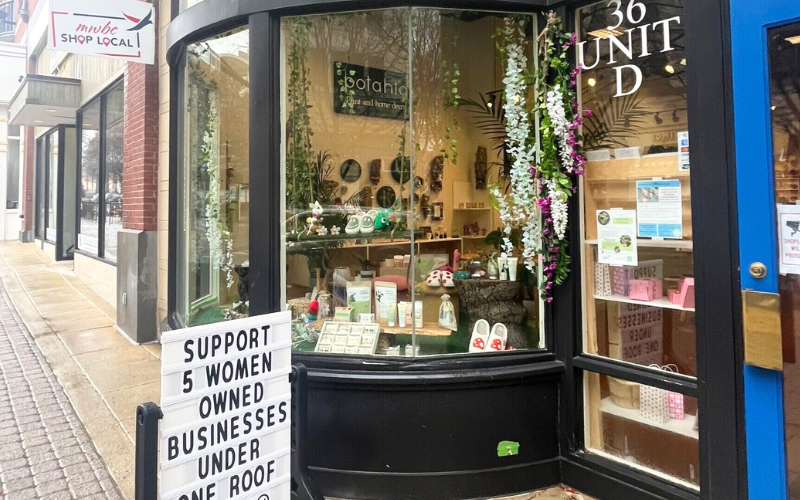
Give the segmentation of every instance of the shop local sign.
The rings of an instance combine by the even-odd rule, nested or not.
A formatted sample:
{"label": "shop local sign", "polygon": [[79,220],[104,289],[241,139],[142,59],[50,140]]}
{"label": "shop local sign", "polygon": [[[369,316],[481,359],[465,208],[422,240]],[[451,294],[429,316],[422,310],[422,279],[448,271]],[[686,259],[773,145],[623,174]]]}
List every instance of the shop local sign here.
{"label": "shop local sign", "polygon": [[48,47],[53,50],[70,53],[96,56],[150,64],[154,64],[155,52],[155,12],[152,4],[136,0],[50,0],[50,32],[48,38]]}
{"label": "shop local sign", "polygon": [[162,419],[160,458],[162,500],[288,500],[290,496],[291,389],[289,379],[291,368],[291,317],[289,311],[167,332],[162,335]]}

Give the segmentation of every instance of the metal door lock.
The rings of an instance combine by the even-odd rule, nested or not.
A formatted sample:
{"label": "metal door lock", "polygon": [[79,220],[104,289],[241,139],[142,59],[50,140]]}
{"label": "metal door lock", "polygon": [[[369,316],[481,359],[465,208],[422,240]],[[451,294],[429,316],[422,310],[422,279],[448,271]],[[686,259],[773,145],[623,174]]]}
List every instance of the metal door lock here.
{"label": "metal door lock", "polygon": [[759,262],[755,262],[750,265],[749,270],[750,273],[753,278],[760,279],[766,277],[767,273],[767,267],[763,263]]}

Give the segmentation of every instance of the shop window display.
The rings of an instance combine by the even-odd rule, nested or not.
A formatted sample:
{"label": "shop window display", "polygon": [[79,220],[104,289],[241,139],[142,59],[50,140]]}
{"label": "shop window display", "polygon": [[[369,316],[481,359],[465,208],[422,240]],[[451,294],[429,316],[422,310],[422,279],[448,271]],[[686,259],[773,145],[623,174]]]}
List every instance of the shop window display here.
{"label": "shop window display", "polygon": [[[589,111],[581,129],[587,158],[582,186],[583,216],[582,260],[584,268],[584,353],[635,365],[648,375],[660,371],[692,377],[697,375],[690,169],[687,105],[687,81],[682,0],[620,2],[615,0],[588,5],[576,13],[578,27],[577,62],[580,66],[581,107]],[[586,374],[587,445],[590,450],[623,459],[694,487],[698,485],[696,429],[669,413],[656,422],[641,420],[651,408],[650,394],[657,393],[659,406],[665,404],[667,392],[634,382]],[[680,461],[657,455],[666,444],[688,450]]]}
{"label": "shop window display", "polygon": [[240,29],[188,46],[185,58],[184,87],[185,113],[183,117],[182,173],[184,189],[179,193],[179,225],[178,252],[182,256],[178,270],[177,302],[179,323],[189,326],[247,316],[249,309],[248,281],[249,255],[249,31]]}
{"label": "shop window display", "polygon": [[[507,193],[509,184],[503,104],[505,55],[498,50],[494,36],[504,25],[507,16],[495,13],[415,8],[284,18],[282,26],[285,71],[284,86],[285,278],[285,301],[293,313],[296,351],[406,357],[462,353],[486,353],[543,347],[542,318],[536,275],[522,264],[519,252],[504,253],[501,223],[491,188]],[[534,62],[533,16],[520,16],[529,60]]]}
{"label": "shop window display", "polygon": [[105,158],[105,201],[104,256],[107,260],[117,261],[117,233],[122,227],[123,212],[124,206],[122,193],[124,149],[123,139],[124,135],[124,93],[122,85],[114,88],[106,97],[106,127]]}

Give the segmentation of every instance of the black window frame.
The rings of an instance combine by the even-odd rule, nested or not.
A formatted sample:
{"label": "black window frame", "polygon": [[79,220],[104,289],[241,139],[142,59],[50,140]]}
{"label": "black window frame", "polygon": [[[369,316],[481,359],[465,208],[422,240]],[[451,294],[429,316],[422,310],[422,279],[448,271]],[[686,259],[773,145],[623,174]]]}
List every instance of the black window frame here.
{"label": "black window frame", "polygon": [[[110,84],[89,101],[84,104],[76,113],[76,139],[77,143],[76,162],[76,199],[77,197],[75,224],[75,252],[111,265],[116,266],[118,262],[105,257],[105,224],[107,207],[105,198],[106,192],[107,170],[106,166],[107,124],[107,98],[110,93],[121,88],[124,93],[124,77],[120,77]],[[97,253],[83,249],[78,245],[81,223],[81,196],[80,192],[82,184],[82,148],[83,114],[86,109],[96,104],[100,103],[98,128],[99,136],[98,169],[98,182],[97,229]]]}
{"label": "black window frame", "polygon": [[[55,248],[55,257],[57,261],[66,260],[72,260],[72,253],[64,250],[63,231],[63,214],[65,194],[64,189],[66,130],[76,128],[72,125],[58,125],[51,128],[35,140],[35,180],[34,185],[35,193],[34,236],[43,243],[53,244]],[[53,135],[57,135],[58,161],[56,168],[57,176],[56,180],[57,206],[55,211],[56,219],[55,223],[56,240],[47,239],[47,228],[49,224],[50,192],[50,166],[51,157],[50,152],[51,142]],[[38,199],[43,182],[45,190],[43,200]],[[43,210],[42,224],[40,228],[39,210]]]}

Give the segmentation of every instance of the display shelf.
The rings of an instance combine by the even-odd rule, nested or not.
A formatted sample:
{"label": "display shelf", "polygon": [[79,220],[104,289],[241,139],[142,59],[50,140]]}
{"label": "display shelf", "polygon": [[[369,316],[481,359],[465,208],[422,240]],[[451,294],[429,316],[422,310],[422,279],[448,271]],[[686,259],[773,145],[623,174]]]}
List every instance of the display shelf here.
{"label": "display shelf", "polygon": [[671,309],[694,312],[696,308],[687,308],[671,302],[666,298],[662,298],[649,301],[636,300],[622,295],[615,294],[604,296],[595,294],[594,298],[598,300],[603,300],[608,301],[634,304],[667,309]]}
{"label": "display shelf", "polygon": [[486,237],[486,235],[465,235],[460,237],[463,239],[476,240],[481,239],[485,239]]}
{"label": "display shelf", "polygon": [[[376,232],[365,234],[362,233],[350,235],[343,233],[336,235],[329,234],[325,235],[309,234],[304,233],[286,234],[286,242],[291,243],[337,243],[346,241],[363,240],[361,239],[369,240],[383,238],[389,238],[401,240],[406,239],[411,239],[412,231],[395,231],[393,234],[389,231],[374,231]],[[423,231],[415,231],[414,234],[418,238],[424,234]]]}
{"label": "display shelf", "polygon": [[453,210],[456,211],[489,211],[494,209],[492,207],[476,208],[460,208],[454,207]]}
{"label": "display shelf", "polygon": [[[693,240],[687,240],[668,239],[658,240],[650,239],[644,238],[646,239],[637,239],[637,244],[639,247],[660,248],[670,248],[692,250],[693,248]],[[598,240],[594,239],[587,239],[584,244],[591,245],[598,245]]]}
{"label": "display shelf", "polygon": [[[417,328],[415,333],[419,336],[441,337],[450,336],[453,332],[450,330],[439,327],[438,324],[425,323],[422,328]],[[380,325],[381,333],[391,335],[412,335],[412,326],[402,327],[397,326],[393,327],[389,327],[384,325]],[[329,318],[330,319],[319,319],[309,324],[309,327],[320,330],[325,322],[330,322],[333,320]]]}
{"label": "display shelf", "polygon": [[670,420],[666,423],[660,425],[654,422],[644,419],[639,409],[631,409],[620,407],[614,404],[611,397],[603,398],[600,404],[600,412],[611,415],[655,428],[667,432],[684,436],[695,440],[699,439],[699,435],[698,431],[693,429],[696,416],[687,414],[683,420]]}

